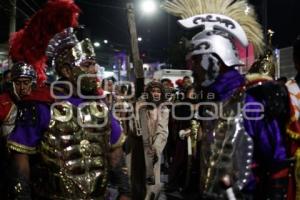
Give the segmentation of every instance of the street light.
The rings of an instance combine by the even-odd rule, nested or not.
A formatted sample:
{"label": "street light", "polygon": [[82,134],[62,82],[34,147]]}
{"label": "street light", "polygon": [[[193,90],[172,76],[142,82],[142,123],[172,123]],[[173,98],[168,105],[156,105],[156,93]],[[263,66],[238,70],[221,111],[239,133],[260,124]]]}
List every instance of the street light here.
{"label": "street light", "polygon": [[104,40],[104,43],[107,44],[108,42],[108,40]]}
{"label": "street light", "polygon": [[142,37],[138,37],[138,41],[141,42],[143,40]]}
{"label": "street light", "polygon": [[153,0],[144,0],[141,4],[141,9],[143,12],[144,13],[148,15],[150,15],[156,12],[157,9],[157,5],[155,1]]}
{"label": "street light", "polygon": [[97,48],[98,47],[100,47],[100,43],[98,42],[94,42],[94,46]]}

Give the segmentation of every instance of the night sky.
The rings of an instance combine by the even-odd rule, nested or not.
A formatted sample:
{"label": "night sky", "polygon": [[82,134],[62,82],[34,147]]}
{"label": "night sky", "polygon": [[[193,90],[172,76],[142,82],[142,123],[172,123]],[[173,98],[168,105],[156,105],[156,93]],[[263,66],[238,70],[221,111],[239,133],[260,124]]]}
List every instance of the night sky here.
{"label": "night sky", "polygon": [[[92,40],[101,42],[105,39],[109,41],[108,47],[119,50],[129,50],[129,37],[126,11],[124,9],[126,0],[77,0],[76,2],[82,10],[80,19],[80,23],[89,28]],[[161,10],[153,16],[149,17],[142,14],[139,9],[139,3],[143,0],[134,0],[136,7],[136,14],[138,34],[144,39],[140,44],[141,55],[143,54],[151,60],[156,60],[165,61],[166,57],[167,48],[179,40],[183,32],[176,22],[176,18],[168,15]],[[280,48],[290,46],[292,42],[300,32],[300,0],[269,0],[266,9],[263,0],[250,0],[250,3],[254,4],[260,22],[275,31],[273,43],[275,47]],[[17,23],[17,28],[23,27],[26,15],[30,16],[34,13],[33,10],[36,10],[47,1],[44,0],[18,0]],[[0,0],[0,43],[8,42],[8,32],[9,16],[7,10],[9,7],[10,0]],[[27,3],[32,9],[28,8]]]}

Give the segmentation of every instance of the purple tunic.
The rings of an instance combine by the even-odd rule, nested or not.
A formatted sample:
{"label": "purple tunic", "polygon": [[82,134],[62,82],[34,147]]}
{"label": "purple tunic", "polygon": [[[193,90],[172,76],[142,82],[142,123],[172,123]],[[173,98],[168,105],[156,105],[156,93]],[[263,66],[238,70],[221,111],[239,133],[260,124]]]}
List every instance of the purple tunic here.
{"label": "purple tunic", "polygon": [[111,136],[110,141],[112,145],[113,145],[117,144],[121,137],[122,133],[122,129],[119,121],[111,115]]}
{"label": "purple tunic", "polygon": [[[271,119],[263,118],[259,120],[250,120],[244,119],[244,125],[247,132],[250,135],[254,142],[254,160],[265,166],[271,166],[277,163],[286,159],[287,155],[284,142],[281,131],[279,126],[279,122],[275,118]],[[219,76],[215,82],[211,87],[210,90],[215,93],[218,101],[223,101],[230,97],[233,93],[242,87],[245,83],[245,78],[237,71],[232,69],[227,72]],[[264,105],[266,103],[258,101],[252,96],[246,93],[245,104],[252,103],[261,103]],[[255,116],[260,116],[264,113],[260,112],[252,112],[246,112],[247,117],[255,118]],[[248,108],[255,109],[259,110],[260,106],[251,104],[246,107]]]}
{"label": "purple tunic", "polygon": [[[35,113],[31,112],[25,112],[25,121],[21,121],[17,119],[16,122],[15,127],[11,134],[9,135],[7,144],[9,148],[15,151],[22,153],[26,153],[31,154],[36,152],[36,147],[40,142],[42,138],[42,133],[47,130],[50,120],[50,109],[49,105],[40,103],[34,104],[35,109]],[[36,119],[34,123],[32,123],[34,117]]]}
{"label": "purple tunic", "polygon": [[[249,120],[249,117],[254,118],[260,116],[265,113],[259,112],[260,111],[255,112],[251,109],[255,109],[259,110],[260,106],[251,104],[245,108],[252,110],[252,112],[247,112],[245,113],[248,119],[244,119],[244,126],[247,133],[253,139],[254,145],[253,166],[255,165],[259,166],[260,170],[267,172],[272,170],[272,166],[278,166],[279,163],[283,163],[288,158],[285,146],[284,137],[284,133],[282,133],[278,120],[274,118],[268,120],[265,115],[265,117],[259,120]],[[236,91],[241,88],[245,84],[245,80],[243,76],[239,74],[236,70],[230,70],[224,74],[219,76],[215,83],[211,86],[210,90],[215,93],[218,101],[223,101],[227,99]],[[252,194],[256,187],[257,182],[254,176],[260,176],[255,170],[253,176],[249,177],[248,183],[244,189],[246,193]],[[253,96],[252,96],[246,92],[245,104],[252,103],[262,103],[265,107],[266,103],[264,102],[260,102]]]}
{"label": "purple tunic", "polygon": [[[13,150],[18,152],[23,153],[31,154],[36,153],[36,148],[40,143],[44,132],[48,129],[51,116],[50,111],[50,105],[45,104],[36,102],[34,103],[36,110],[36,116],[27,116],[26,118],[29,120],[28,123],[23,123],[25,122],[19,123],[17,119],[15,128],[9,136],[8,139],[8,147]],[[122,130],[121,132],[121,127],[118,121],[110,115],[111,119],[111,139],[110,137],[111,144],[115,144],[121,136]],[[80,104],[84,102],[84,100],[76,97],[72,97],[66,100],[73,104],[76,108]],[[36,123],[32,124],[30,122],[32,117],[36,117]]]}

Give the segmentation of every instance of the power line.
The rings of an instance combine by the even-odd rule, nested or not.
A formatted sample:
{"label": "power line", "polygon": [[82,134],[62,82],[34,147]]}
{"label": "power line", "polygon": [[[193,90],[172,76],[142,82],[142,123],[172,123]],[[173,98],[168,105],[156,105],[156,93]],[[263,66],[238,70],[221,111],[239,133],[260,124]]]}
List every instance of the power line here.
{"label": "power line", "polygon": [[17,7],[16,7],[18,11],[26,17],[27,20],[28,18],[29,20],[30,16],[26,14],[23,10]]}
{"label": "power line", "polygon": [[30,19],[29,15],[26,14],[22,9],[18,8],[16,4],[15,4],[10,0],[9,1],[10,3],[13,8],[16,7],[16,9],[28,19],[29,17]]}
{"label": "power line", "polygon": [[36,13],[36,10],[33,9],[26,1],[27,0],[20,0],[34,13]]}
{"label": "power line", "polygon": [[40,7],[34,0],[30,0],[35,6],[35,8],[36,6],[38,10]]}
{"label": "power line", "polygon": [[[106,5],[99,4],[87,2],[85,1],[79,1],[82,2],[84,4],[92,6],[96,6],[106,8],[111,8],[113,9],[124,10],[122,11],[127,10],[125,8],[116,6]],[[128,32],[124,31],[124,29],[120,28],[114,24],[113,23],[112,24],[110,20],[100,16],[98,17],[100,18],[104,21],[109,24],[114,28],[117,29],[122,32],[127,36],[128,36]]]}
{"label": "power line", "polygon": [[114,24],[109,20],[102,16],[97,16],[104,21],[109,24],[114,28],[117,29],[125,34],[127,35],[125,36],[128,36],[128,32],[125,31],[121,28],[120,28]]}

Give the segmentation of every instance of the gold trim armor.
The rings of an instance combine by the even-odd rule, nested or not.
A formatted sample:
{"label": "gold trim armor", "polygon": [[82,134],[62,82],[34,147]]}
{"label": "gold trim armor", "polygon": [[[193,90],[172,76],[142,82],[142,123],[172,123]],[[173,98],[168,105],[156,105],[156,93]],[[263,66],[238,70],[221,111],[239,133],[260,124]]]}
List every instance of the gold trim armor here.
{"label": "gold trim armor", "polygon": [[111,145],[111,150],[113,150],[122,146],[125,142],[127,137],[126,136],[123,132],[122,133],[119,138],[117,142],[116,143]]}
{"label": "gold trim armor", "polygon": [[7,144],[8,149],[21,153],[30,154],[35,154],[37,152],[35,147],[29,147],[25,145],[20,144],[12,141],[8,141]]}

